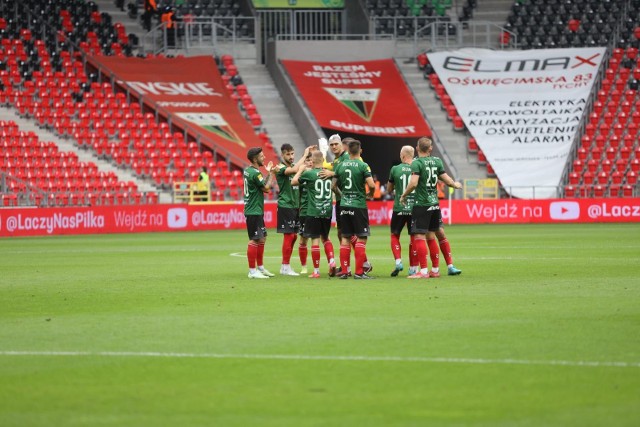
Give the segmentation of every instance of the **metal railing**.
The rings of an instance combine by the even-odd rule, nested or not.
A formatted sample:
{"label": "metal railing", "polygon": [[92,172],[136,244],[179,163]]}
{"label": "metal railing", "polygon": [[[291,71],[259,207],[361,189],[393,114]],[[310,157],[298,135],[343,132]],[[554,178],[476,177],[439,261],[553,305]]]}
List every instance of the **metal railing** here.
{"label": "metal railing", "polygon": [[162,23],[158,24],[142,37],[140,48],[142,54],[168,54],[183,51],[189,52],[194,49],[209,49],[212,53],[216,51],[221,43],[229,43],[233,51],[227,52],[237,57],[235,49],[240,43],[251,44],[256,42],[255,30],[256,22],[255,17],[220,17],[212,16],[210,17],[196,17],[188,20],[175,22],[173,29],[169,29]]}
{"label": "metal railing", "polygon": [[[416,54],[420,52],[428,50],[432,51],[436,50],[455,49],[465,47],[470,47],[494,49],[518,49],[518,39],[517,34],[495,23],[479,21],[457,22],[435,21],[418,28],[413,33]],[[509,43],[501,43],[503,33],[509,35]]]}

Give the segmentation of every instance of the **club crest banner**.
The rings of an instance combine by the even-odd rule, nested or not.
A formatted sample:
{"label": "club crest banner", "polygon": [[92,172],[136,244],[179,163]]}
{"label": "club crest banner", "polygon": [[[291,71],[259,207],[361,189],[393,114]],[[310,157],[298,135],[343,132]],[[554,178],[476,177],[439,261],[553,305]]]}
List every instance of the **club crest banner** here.
{"label": "club crest banner", "polygon": [[314,62],[283,60],[282,63],[321,127],[345,133],[395,138],[415,138],[427,135],[431,135],[431,131],[395,63],[391,58],[386,60],[364,61],[344,63]]}
{"label": "club crest banner", "polygon": [[516,51],[495,51],[483,49],[466,49],[428,54],[428,58],[467,127],[492,166],[503,186],[510,195],[520,198],[549,198],[558,196],[556,192],[590,93],[605,52],[605,47]]}
{"label": "club crest banner", "polygon": [[246,164],[246,153],[249,147],[263,145],[252,127],[241,114],[236,103],[229,95],[213,57],[205,56],[170,58],[161,57],[153,58],[134,58],[110,56],[92,57],[92,61],[102,65],[114,75],[118,84],[125,85],[143,98],[145,103],[162,108],[170,113],[175,124],[185,124],[198,130],[204,138],[200,142],[226,156],[230,154],[233,162],[241,166]]}

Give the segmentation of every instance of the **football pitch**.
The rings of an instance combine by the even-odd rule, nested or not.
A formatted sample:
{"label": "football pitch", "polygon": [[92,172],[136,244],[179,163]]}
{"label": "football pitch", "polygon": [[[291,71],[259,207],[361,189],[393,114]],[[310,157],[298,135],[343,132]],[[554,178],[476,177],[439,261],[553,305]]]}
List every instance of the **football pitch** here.
{"label": "football pitch", "polygon": [[[388,277],[394,266],[387,227],[374,228],[367,249],[376,281],[329,279],[323,253],[320,279],[278,276],[267,280],[249,280],[247,274],[245,231],[48,237],[0,239],[0,426],[580,426],[639,426],[640,420],[640,224],[635,224],[452,226],[446,228],[460,276],[423,280],[406,280],[407,236],[402,237],[405,269],[398,278]],[[279,269],[282,237],[270,229],[265,254],[265,266],[276,274]],[[291,264],[299,270],[296,249]],[[336,254],[339,245],[332,233]]]}

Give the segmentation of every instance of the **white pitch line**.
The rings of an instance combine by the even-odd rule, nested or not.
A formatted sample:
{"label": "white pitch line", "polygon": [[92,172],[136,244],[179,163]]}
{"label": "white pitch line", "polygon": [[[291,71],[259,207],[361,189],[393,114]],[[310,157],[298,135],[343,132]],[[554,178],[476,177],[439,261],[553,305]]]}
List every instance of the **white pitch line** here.
{"label": "white pitch line", "polygon": [[566,366],[571,367],[605,367],[628,368],[640,368],[640,362],[608,361],[585,361],[551,360],[503,359],[463,358],[429,357],[377,356],[345,356],[323,355],[296,355],[274,354],[241,354],[191,353],[157,352],[134,352],[100,351],[96,352],[82,351],[16,351],[6,350],[0,352],[0,356],[27,356],[58,357],[121,357],[160,358],[227,359],[280,360],[315,361],[313,360],[338,361],[390,362],[434,363],[457,364],[470,364],[487,365],[491,364],[506,365]]}

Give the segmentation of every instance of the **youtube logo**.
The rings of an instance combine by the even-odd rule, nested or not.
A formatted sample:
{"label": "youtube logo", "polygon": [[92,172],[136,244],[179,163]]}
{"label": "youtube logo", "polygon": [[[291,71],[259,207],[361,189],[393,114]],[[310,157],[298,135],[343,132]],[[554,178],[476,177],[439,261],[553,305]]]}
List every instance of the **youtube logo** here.
{"label": "youtube logo", "polygon": [[568,201],[562,201],[560,202],[552,202],[550,205],[550,215],[551,219],[558,220],[577,220],[580,216],[580,206],[578,202]]}
{"label": "youtube logo", "polygon": [[187,225],[187,210],[184,208],[170,208],[167,213],[167,224],[169,228],[185,228]]}

